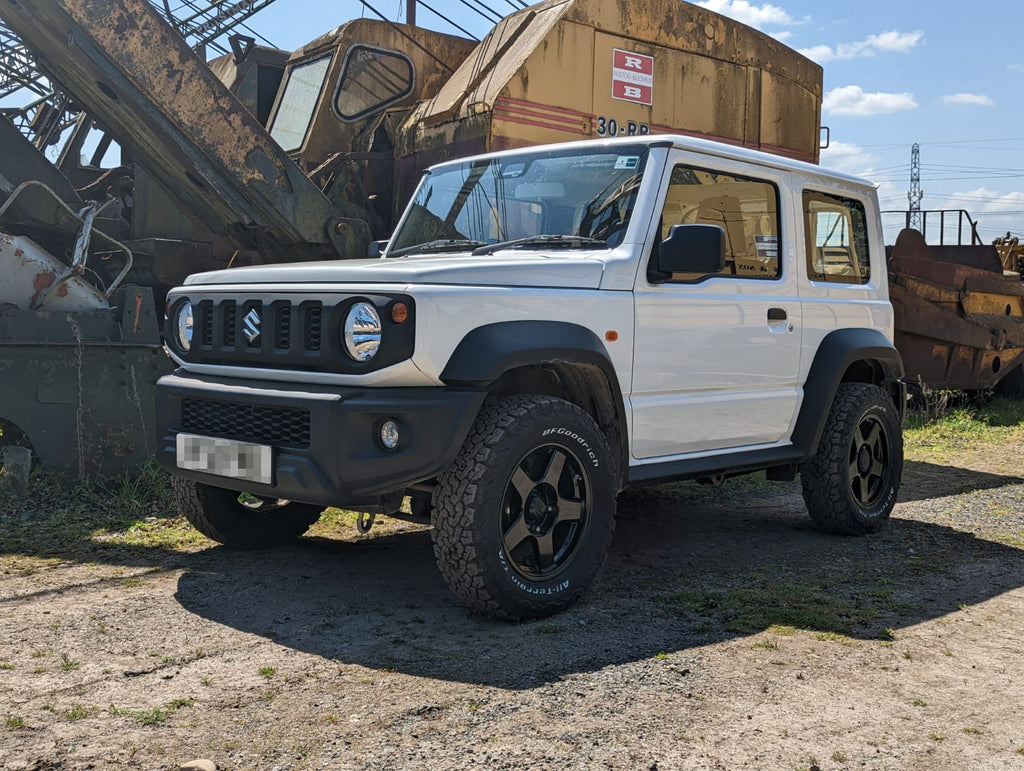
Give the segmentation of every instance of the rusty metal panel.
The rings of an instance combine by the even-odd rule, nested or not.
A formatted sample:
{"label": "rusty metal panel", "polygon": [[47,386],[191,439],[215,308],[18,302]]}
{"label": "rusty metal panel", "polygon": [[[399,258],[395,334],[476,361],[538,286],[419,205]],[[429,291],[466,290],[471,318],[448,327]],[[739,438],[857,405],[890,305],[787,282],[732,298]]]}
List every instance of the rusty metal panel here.
{"label": "rusty metal panel", "polygon": [[[815,161],[818,153],[822,68],[762,33],[702,8],[677,0],[548,0],[505,18],[480,44],[433,100],[415,110],[406,124],[400,154],[407,155],[455,136],[448,124],[490,115],[492,124],[486,141],[489,149],[582,138],[670,132],[690,133]],[[613,96],[613,49],[644,59],[643,94]]]}

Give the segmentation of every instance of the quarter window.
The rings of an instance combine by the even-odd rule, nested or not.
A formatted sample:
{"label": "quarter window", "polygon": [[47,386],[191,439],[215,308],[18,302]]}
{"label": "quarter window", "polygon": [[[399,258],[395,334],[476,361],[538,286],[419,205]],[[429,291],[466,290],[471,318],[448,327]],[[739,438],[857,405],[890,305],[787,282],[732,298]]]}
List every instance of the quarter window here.
{"label": "quarter window", "polygon": [[778,194],[776,185],[766,181],[678,164],[673,170],[661,219],[660,239],[667,238],[673,226],[679,224],[707,224],[720,226],[725,233],[726,251],[723,271],[712,274],[672,274],[672,281],[696,281],[713,276],[737,277],[764,280],[776,279],[780,276]]}
{"label": "quarter window", "polygon": [[355,45],[348,50],[334,101],[334,107],[338,117],[345,121],[359,120],[401,99],[411,93],[413,88],[413,66],[410,60],[403,55],[363,45]]}
{"label": "quarter window", "polygon": [[864,205],[856,200],[838,197],[819,192],[804,190],[803,195],[803,206],[805,221],[808,273],[812,280],[840,283],[865,284],[870,280],[870,265]]}

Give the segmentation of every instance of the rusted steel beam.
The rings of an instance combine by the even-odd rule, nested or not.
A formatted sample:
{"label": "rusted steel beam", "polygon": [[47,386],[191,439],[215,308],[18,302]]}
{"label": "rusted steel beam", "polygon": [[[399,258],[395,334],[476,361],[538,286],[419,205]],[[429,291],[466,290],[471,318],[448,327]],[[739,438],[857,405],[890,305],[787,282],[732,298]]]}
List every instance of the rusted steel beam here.
{"label": "rusted steel beam", "polygon": [[110,129],[135,160],[145,165],[170,193],[210,229],[248,248],[260,248],[270,259],[288,259],[336,252],[336,209],[200,59],[146,0],[0,0],[0,17],[37,52],[41,67]]}

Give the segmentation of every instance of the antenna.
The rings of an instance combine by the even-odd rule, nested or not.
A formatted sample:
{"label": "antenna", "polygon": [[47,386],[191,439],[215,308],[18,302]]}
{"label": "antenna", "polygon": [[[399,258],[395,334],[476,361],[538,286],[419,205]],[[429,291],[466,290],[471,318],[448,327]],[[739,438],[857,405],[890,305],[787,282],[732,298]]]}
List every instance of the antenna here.
{"label": "antenna", "polygon": [[920,149],[918,143],[913,143],[911,154],[911,165],[910,188],[908,192],[909,210],[909,227],[922,232],[923,223],[920,204],[924,194],[920,184]]}

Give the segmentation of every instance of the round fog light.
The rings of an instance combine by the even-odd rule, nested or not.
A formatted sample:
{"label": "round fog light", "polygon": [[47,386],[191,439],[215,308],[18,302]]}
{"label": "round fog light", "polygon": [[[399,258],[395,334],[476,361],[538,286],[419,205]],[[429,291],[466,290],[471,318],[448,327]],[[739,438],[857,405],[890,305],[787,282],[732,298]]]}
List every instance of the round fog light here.
{"label": "round fog light", "polygon": [[390,419],[383,422],[380,427],[380,441],[384,448],[388,450],[393,450],[398,446],[399,440],[399,431],[397,423]]}

